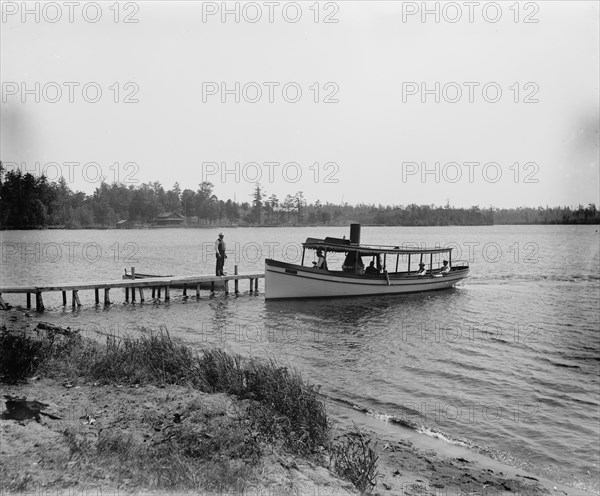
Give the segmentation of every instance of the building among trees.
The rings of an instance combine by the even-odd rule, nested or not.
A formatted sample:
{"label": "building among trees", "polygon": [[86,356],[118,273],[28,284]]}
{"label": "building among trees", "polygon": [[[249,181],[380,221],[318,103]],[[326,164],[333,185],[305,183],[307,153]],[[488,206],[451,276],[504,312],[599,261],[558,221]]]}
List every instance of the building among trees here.
{"label": "building among trees", "polygon": [[174,212],[166,212],[157,215],[153,222],[153,224],[160,226],[168,226],[185,225],[186,219],[182,214]]}

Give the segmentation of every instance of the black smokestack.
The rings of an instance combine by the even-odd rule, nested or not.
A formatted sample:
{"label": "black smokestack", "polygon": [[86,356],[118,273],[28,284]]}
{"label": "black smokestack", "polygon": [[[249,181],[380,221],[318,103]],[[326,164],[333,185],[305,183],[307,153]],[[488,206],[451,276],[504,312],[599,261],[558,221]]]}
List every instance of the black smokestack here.
{"label": "black smokestack", "polygon": [[361,226],[362,225],[354,223],[350,225],[350,242],[353,244],[360,244],[360,236]]}

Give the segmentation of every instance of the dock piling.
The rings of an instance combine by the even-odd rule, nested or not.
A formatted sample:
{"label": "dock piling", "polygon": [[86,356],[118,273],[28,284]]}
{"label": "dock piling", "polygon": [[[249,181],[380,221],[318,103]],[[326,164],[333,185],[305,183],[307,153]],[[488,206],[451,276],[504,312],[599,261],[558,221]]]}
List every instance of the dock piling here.
{"label": "dock piling", "polygon": [[73,308],[77,306],[77,307],[81,306],[81,305],[78,294],[78,290],[73,290],[72,293],[72,306]]}
{"label": "dock piling", "polygon": [[[238,280],[237,277],[234,281],[234,291],[237,296],[239,293]],[[234,268],[234,275],[238,276],[238,265],[235,265]]]}
{"label": "dock piling", "polygon": [[[135,290],[136,289],[132,288],[131,295],[131,299],[132,303],[135,303],[135,298],[136,300],[135,294]],[[131,268],[131,279],[134,280],[135,280],[135,268],[133,265]]]}
{"label": "dock piling", "polygon": [[44,310],[44,306],[43,302],[42,293],[38,291],[36,293],[36,311],[40,311],[40,312]]}

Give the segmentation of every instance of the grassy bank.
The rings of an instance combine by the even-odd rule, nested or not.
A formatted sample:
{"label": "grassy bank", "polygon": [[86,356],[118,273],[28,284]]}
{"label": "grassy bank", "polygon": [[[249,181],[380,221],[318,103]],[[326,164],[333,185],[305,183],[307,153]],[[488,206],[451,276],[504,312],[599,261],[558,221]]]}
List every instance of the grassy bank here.
{"label": "grassy bank", "polygon": [[[2,488],[9,491],[23,491],[41,483],[37,473],[45,473],[44,486],[64,488],[83,483],[127,490],[248,492],[248,488],[276,485],[287,495],[292,489],[290,481],[277,476],[275,468],[297,469],[299,464],[330,473],[327,485],[335,484],[338,494],[349,494],[350,484],[332,482],[334,472],[363,493],[370,493],[375,486],[377,457],[369,437],[356,432],[334,441],[331,421],[315,387],[303,379],[299,373],[280,366],[277,362],[243,358],[217,349],[210,349],[197,353],[165,332],[145,334],[135,338],[108,337],[104,344],[83,338],[76,332],[60,333],[49,330],[41,338],[7,333],[0,336],[0,380],[6,384],[19,384],[33,379],[45,387],[47,397],[68,397],[72,408],[79,409],[40,450],[35,473],[23,471],[22,464],[4,464],[0,472]],[[48,402],[47,409],[57,420],[42,417],[42,425],[59,424],[66,416],[57,398]],[[15,435],[26,435],[20,431],[10,431]]]}

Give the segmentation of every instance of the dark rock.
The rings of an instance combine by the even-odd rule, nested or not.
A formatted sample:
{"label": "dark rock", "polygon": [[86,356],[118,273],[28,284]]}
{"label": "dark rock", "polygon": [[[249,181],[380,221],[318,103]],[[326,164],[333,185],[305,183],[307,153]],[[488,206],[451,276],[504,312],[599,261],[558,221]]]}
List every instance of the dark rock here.
{"label": "dark rock", "polygon": [[6,403],[6,411],[2,414],[2,418],[17,420],[24,420],[33,418],[39,422],[41,414],[53,419],[59,419],[61,418],[42,411],[50,405],[33,400],[29,401],[25,398],[21,398],[5,395]]}

